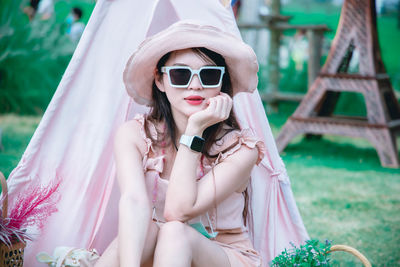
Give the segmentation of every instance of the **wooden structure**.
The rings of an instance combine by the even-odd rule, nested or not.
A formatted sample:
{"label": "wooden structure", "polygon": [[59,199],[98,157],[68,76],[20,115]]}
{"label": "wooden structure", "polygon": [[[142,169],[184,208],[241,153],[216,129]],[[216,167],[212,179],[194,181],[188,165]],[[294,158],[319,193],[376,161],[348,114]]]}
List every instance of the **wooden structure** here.
{"label": "wooden structure", "polygon": [[[388,76],[385,70],[381,57],[376,28],[376,13],[374,0],[345,0],[341,13],[338,29],[326,62],[317,78],[297,109],[285,124],[276,140],[279,151],[283,150],[293,137],[299,134],[330,134],[364,138],[370,141],[377,151],[382,165],[389,167],[400,167],[396,141],[396,134],[400,129],[400,106],[395,96]],[[357,92],[363,94],[368,115],[364,118],[348,116],[334,116],[333,112],[341,92]],[[359,60],[358,73],[348,73],[349,63],[355,50],[359,52]]]}
{"label": "wooden structure", "polygon": [[286,30],[305,30],[309,45],[308,48],[309,61],[308,66],[308,86],[309,88],[316,78],[320,70],[320,64],[322,48],[323,34],[330,29],[325,25],[295,25],[287,23],[292,17],[280,15],[280,1],[274,1],[271,6],[272,14],[259,16],[262,18],[263,23],[255,24],[250,24],[242,23],[238,25],[241,30],[253,29],[251,30],[270,29],[270,31],[268,65],[268,76],[269,80],[267,85],[266,92],[261,94],[262,100],[269,104],[275,110],[278,102],[282,100],[287,101],[293,101],[300,102],[304,95],[303,93],[278,92],[280,75],[279,54],[280,43],[282,32]]}

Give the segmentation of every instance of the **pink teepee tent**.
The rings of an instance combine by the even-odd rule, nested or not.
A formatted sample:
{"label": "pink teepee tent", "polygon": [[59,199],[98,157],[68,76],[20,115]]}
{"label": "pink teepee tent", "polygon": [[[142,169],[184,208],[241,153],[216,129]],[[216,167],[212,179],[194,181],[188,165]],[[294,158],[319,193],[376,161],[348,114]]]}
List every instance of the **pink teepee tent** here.
{"label": "pink teepee tent", "polygon": [[[138,112],[146,112],[147,108],[134,103],[127,95],[122,80],[122,74],[127,60],[136,48],[146,37],[155,33],[182,19],[191,19],[208,23],[239,36],[239,32],[229,5],[217,0],[99,0],[70,63],[45,114],[20,162],[11,174],[8,181],[11,199],[32,184],[46,184],[57,177],[63,180],[60,186],[61,199],[58,205],[59,211],[50,217],[45,227],[34,242],[30,242],[25,251],[25,266],[39,266],[34,257],[40,251],[52,252],[56,246],[67,246],[95,248],[102,252],[109,242],[116,236],[118,192],[113,161],[113,137],[118,126]],[[286,171],[277,151],[259,95],[257,91],[252,94],[241,93],[234,98],[234,107],[242,126],[253,128],[266,144],[268,152],[260,165],[254,168],[252,178],[252,206],[254,217],[254,245],[262,253],[265,265],[291,242],[298,243],[308,238],[295,203]]]}

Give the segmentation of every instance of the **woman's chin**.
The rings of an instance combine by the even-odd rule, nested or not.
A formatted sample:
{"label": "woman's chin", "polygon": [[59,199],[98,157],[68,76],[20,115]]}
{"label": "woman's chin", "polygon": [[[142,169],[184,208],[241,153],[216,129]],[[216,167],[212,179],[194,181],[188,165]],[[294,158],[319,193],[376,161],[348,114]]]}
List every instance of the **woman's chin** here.
{"label": "woman's chin", "polygon": [[198,106],[194,106],[190,108],[190,111],[189,109],[187,113],[188,115],[189,116],[190,116],[198,112],[206,109],[207,107],[206,105],[202,106],[204,105],[200,105]]}
{"label": "woman's chin", "polygon": [[198,112],[206,109],[207,107],[207,105],[205,104],[203,105],[198,105],[182,106],[179,108],[175,108],[175,112],[176,111],[188,118],[192,115]]}

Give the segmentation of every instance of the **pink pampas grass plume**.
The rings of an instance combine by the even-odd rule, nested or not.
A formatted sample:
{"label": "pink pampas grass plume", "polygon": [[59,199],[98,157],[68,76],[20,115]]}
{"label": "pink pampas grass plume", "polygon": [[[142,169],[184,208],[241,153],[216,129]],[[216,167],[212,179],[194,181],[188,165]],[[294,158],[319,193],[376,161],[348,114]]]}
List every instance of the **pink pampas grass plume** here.
{"label": "pink pampas grass plume", "polygon": [[60,196],[57,192],[61,181],[58,179],[48,185],[49,186],[31,186],[19,194],[15,201],[13,201],[14,205],[12,206],[8,216],[9,220],[8,227],[16,229],[24,229],[30,226],[35,226],[42,230],[46,220],[52,213],[57,211],[56,203],[58,202]]}

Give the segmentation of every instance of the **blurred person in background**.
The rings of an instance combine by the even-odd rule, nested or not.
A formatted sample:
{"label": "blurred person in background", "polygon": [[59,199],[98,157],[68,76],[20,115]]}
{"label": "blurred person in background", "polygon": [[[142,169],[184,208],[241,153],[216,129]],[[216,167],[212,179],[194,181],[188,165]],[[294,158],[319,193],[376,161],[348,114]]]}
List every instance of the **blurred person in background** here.
{"label": "blurred person in background", "polygon": [[85,24],[79,20],[82,18],[83,11],[78,7],[73,7],[70,14],[66,20],[67,28],[66,32],[69,36],[72,41],[74,42],[78,42],[84,30],[85,26]]}
{"label": "blurred person in background", "polygon": [[28,6],[24,7],[23,11],[28,17],[30,21],[32,21],[37,11],[40,0],[30,0]]}
{"label": "blurred person in background", "polygon": [[398,12],[397,13],[398,24],[397,25],[398,29],[400,29],[400,2],[399,0],[397,7]]}
{"label": "blurred person in background", "polygon": [[49,20],[52,16],[54,13],[54,1],[52,0],[40,0],[39,5],[38,3],[37,13],[40,17],[41,20]]}
{"label": "blurred person in background", "polygon": [[232,5],[232,9],[235,17],[237,20],[240,11],[241,1],[242,0],[232,0],[231,5]]}
{"label": "blurred person in background", "polygon": [[304,63],[308,60],[308,55],[307,51],[308,45],[308,41],[306,37],[306,33],[305,30],[297,30],[297,31],[290,45],[291,52],[291,56],[294,62],[295,62],[295,66],[297,71],[302,71],[304,67]]}

